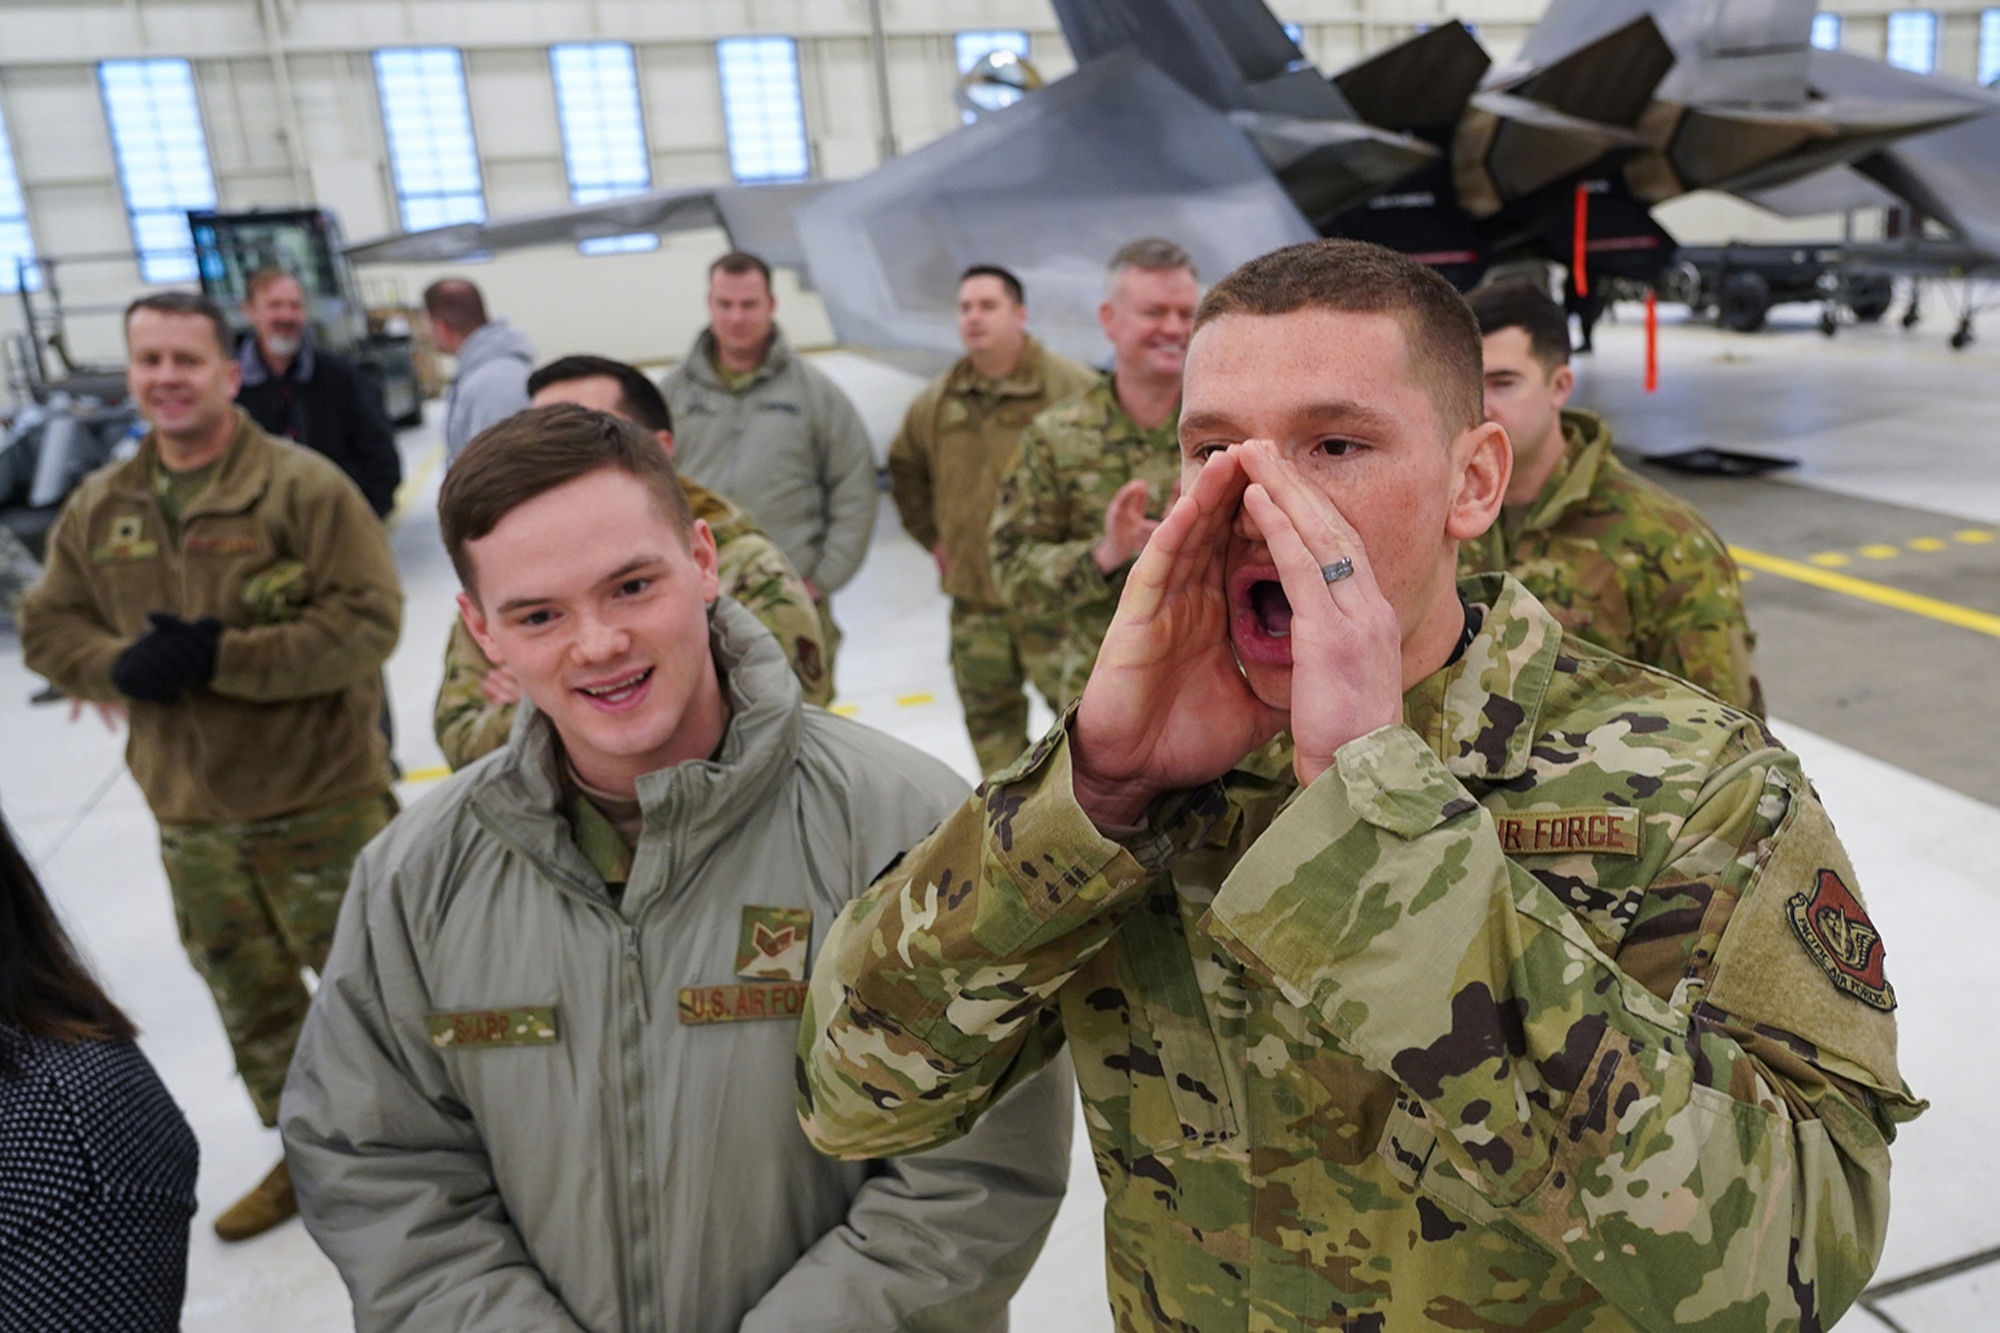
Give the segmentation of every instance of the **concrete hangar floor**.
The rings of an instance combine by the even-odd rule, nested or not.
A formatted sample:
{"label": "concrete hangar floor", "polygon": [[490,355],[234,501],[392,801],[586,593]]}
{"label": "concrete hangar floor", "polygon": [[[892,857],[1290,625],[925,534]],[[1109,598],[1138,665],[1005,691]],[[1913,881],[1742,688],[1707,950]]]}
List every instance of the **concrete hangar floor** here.
{"label": "concrete hangar floor", "polygon": [[[1694,477],[1648,466],[1648,474],[1693,497],[1741,556],[1775,729],[1800,753],[1840,828],[1886,940],[1899,996],[1904,1073],[1933,1109],[1897,1142],[1894,1214],[1874,1296],[1841,1329],[1949,1333],[1988,1326],[2000,1260],[2000,1159],[1983,1150],[2000,1096],[2000,1047],[1984,1020],[2000,1010],[2000,882],[1991,871],[2000,825],[2000,480],[1993,423],[2000,418],[2000,348],[1949,352],[1936,328],[1852,327],[1826,342],[1803,307],[1755,337],[1666,320],[1660,392],[1646,396],[1636,307],[1599,326],[1597,354],[1579,360],[1579,404],[1605,410],[1628,459],[1706,445],[1798,459],[1798,467],[1757,479]],[[213,1215],[261,1178],[280,1150],[242,1093],[208,995],[178,947],[151,818],[121,763],[122,738],[26,700],[35,689],[10,628],[0,631],[0,800],[102,976],[144,1029],[143,1044],[198,1131],[203,1158],[184,1325],[194,1333],[311,1333],[352,1327],[343,1285],[299,1224],[229,1248],[209,1232]],[[836,605],[848,638],[839,665],[840,707],[973,773],[946,661],[946,609],[927,556],[902,534],[885,499],[870,560]],[[403,641],[390,666],[407,802],[443,771],[427,725],[455,588],[434,527],[440,446],[430,426],[404,434],[410,490],[393,538],[409,597]],[[1015,1328],[1081,1333],[1108,1329],[1096,1219],[1102,1196],[1079,1140],[1073,1191],[1040,1262],[1015,1305]],[[831,352],[819,362],[851,389],[882,446],[919,381],[859,356]]]}

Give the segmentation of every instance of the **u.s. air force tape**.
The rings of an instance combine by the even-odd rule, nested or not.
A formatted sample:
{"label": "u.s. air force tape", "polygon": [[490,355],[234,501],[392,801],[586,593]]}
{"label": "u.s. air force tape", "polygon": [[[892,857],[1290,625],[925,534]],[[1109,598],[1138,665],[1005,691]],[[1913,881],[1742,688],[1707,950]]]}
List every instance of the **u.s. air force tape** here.
{"label": "u.s. air force tape", "polygon": [[1640,815],[1636,809],[1612,807],[1497,813],[1493,815],[1503,854],[1513,855],[1583,854],[1634,857],[1640,855]]}

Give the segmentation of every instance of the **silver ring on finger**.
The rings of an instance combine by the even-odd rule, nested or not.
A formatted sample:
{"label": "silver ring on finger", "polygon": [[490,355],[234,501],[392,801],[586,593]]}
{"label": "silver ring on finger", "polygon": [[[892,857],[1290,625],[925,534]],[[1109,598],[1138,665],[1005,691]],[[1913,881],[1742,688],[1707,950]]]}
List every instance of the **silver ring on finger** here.
{"label": "silver ring on finger", "polygon": [[1350,577],[1354,574],[1355,568],[1351,559],[1343,556],[1330,563],[1321,566],[1320,571],[1326,583],[1332,584]]}

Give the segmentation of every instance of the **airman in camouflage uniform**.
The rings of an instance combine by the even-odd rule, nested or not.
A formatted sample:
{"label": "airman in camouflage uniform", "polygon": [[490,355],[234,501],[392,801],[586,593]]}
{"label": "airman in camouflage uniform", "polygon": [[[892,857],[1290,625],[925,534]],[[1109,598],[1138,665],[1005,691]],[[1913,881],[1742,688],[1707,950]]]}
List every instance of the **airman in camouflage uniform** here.
{"label": "airman in camouflage uniform", "polygon": [[1575,635],[1621,655],[1662,668],[1761,718],[1766,706],[1753,666],[1754,636],[1747,622],[1736,566],[1723,542],[1687,501],[1627,469],[1613,454],[1611,431],[1598,415],[1565,407],[1571,388],[1567,319],[1540,289],[1512,284],[1478,290],[1469,299],[1484,333],[1488,417],[1506,427],[1516,450],[1515,472],[1501,516],[1483,537],[1461,547],[1460,573],[1505,570],[1515,575]]}
{"label": "airman in camouflage uniform", "polygon": [[[386,533],[356,486],[323,456],[267,436],[232,404],[238,376],[224,315],[204,296],[164,291],[138,300],[127,314],[128,380],[152,427],[135,457],[94,472],[72,493],[49,539],[47,573],[23,602],[20,625],[25,663],[75,700],[127,707],[127,762],[157,822],[182,944],[213,994],[247,1090],[262,1121],[274,1126],[288,1061],[310,1001],[301,970],[322,968],[354,854],[395,814],[382,716],[381,668],[396,644],[403,602]],[[214,1220],[218,1235],[241,1240],[277,1224],[297,1211],[282,1160],[255,1190]]]}
{"label": "airman in camouflage uniform", "polygon": [[[1253,260],[1205,301],[1188,365],[1186,494],[1141,555],[1087,691],[1063,724],[892,868],[836,925],[817,964],[801,1036],[801,1121],[818,1146],[841,1155],[912,1151],[960,1135],[994,1097],[1069,1045],[1106,1194],[1107,1273],[1120,1330],[1781,1330],[1830,1327],[1868,1281],[1887,1227],[1888,1141],[1921,1108],[1898,1075],[1891,989],[1846,856],[1798,764],[1753,718],[1658,671],[1581,643],[1508,575],[1451,581],[1453,547],[1499,509],[1507,468],[1503,434],[1480,424],[1472,319],[1441,279],[1374,247],[1326,241]],[[1230,765],[1286,724],[1295,737],[1295,773],[1263,778]]]}
{"label": "airman in camouflage uniform", "polygon": [[1018,452],[1022,430],[1043,409],[1084,393],[1097,377],[1087,367],[1046,349],[1025,332],[1027,313],[1018,279],[1004,269],[977,265],[960,277],[958,328],[968,354],[918,395],[891,447],[888,462],[891,492],[906,531],[935,556],[944,591],[951,596],[950,651],[956,685],[981,772],[993,772],[1019,755],[1028,743],[1026,681],[1014,618],[1000,598],[991,573],[988,538],[999,483]]}
{"label": "airman in camouflage uniform", "polygon": [[990,533],[992,567],[1000,598],[1018,616],[1020,653],[1034,686],[1059,709],[1081,693],[1133,560],[1168,505],[1179,470],[1176,436],[1181,370],[1199,284],[1190,257],[1172,242],[1151,238],[1130,243],[1113,256],[1100,323],[1114,350],[1114,368],[1078,400],[1047,410],[1022,433],[1020,454],[1001,484]]}
{"label": "airman in camouflage uniform", "polygon": [[[806,585],[784,554],[737,504],[677,474],[694,518],[707,523],[718,550],[720,591],[746,608],[774,634],[797,675],[806,702],[824,706],[833,700],[831,666],[823,638],[823,621]],[[503,745],[517,712],[513,702],[496,702],[483,687],[489,673],[497,670],[459,620],[454,619],[445,656],[445,674],[434,707],[434,731],[446,761],[455,771]],[[529,389],[534,407],[566,401],[621,417],[653,433],[670,455],[673,450],[671,415],[657,387],[633,366],[595,356],[571,356],[549,363],[530,375]]]}

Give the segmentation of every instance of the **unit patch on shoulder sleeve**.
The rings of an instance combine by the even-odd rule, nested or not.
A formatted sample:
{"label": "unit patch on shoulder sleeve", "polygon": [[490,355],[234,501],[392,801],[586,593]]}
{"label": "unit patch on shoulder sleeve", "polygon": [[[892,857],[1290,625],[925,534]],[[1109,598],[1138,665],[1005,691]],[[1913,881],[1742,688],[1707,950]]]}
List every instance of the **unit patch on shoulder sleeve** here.
{"label": "unit patch on shoulder sleeve", "polygon": [[1893,989],[1885,978],[1882,940],[1860,903],[1834,870],[1821,868],[1818,872],[1813,893],[1799,892],[1788,899],[1787,908],[1793,929],[1807,952],[1838,989],[1884,1012],[1896,1009]]}
{"label": "unit patch on shoulder sleeve", "polygon": [[809,909],[747,905],[742,908],[741,927],[735,961],[735,975],[752,980],[799,981],[805,980],[813,916]]}

